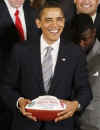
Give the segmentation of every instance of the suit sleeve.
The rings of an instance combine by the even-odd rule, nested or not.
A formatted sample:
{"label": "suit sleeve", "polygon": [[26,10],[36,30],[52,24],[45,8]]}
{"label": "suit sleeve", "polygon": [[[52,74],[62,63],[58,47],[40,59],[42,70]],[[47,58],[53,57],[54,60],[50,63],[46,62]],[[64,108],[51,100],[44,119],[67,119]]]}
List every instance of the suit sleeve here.
{"label": "suit sleeve", "polygon": [[85,55],[82,53],[81,53],[78,59],[77,65],[75,73],[74,83],[73,87],[74,85],[74,94],[75,92],[74,96],[74,100],[76,100],[81,104],[82,108],[85,108],[90,102],[92,98],[92,93],[88,79],[88,75],[87,64]]}
{"label": "suit sleeve", "polygon": [[4,76],[2,76],[2,78],[0,82],[0,94],[7,106],[14,111],[16,108],[16,104],[17,100],[21,95],[20,91],[19,90],[18,82],[19,78],[18,76],[20,72],[19,62],[18,58],[20,54],[18,50],[17,49],[19,48],[14,47],[14,48],[10,56],[9,57],[9,62],[6,63],[6,70],[4,74]]}

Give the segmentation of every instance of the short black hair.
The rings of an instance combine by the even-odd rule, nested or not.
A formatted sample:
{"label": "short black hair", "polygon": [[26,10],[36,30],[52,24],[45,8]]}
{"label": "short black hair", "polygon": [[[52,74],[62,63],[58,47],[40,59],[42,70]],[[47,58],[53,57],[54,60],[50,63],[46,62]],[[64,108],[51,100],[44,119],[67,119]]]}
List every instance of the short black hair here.
{"label": "short black hair", "polygon": [[80,44],[80,41],[83,40],[85,39],[81,39],[84,37],[82,37],[82,33],[83,33],[89,29],[94,29],[95,28],[93,22],[92,18],[90,18],[92,17],[87,14],[81,14],[83,13],[79,14],[76,14],[73,18],[71,22],[71,26],[70,26],[72,37],[72,41],[73,39],[74,43]]}
{"label": "short black hair", "polygon": [[65,17],[63,8],[62,8],[61,4],[53,0],[49,1],[48,1],[43,4],[38,10],[37,8],[36,18],[39,18],[40,20],[42,12],[45,8],[60,8],[64,16]]}

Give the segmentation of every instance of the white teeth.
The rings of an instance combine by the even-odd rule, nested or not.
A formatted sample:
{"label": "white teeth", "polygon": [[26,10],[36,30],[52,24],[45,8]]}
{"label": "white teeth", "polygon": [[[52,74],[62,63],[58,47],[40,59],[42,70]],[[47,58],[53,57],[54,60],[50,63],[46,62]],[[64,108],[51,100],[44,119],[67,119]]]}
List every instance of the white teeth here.
{"label": "white teeth", "polygon": [[53,33],[57,33],[59,31],[57,30],[53,30],[49,32]]}
{"label": "white teeth", "polygon": [[91,6],[89,5],[84,5],[83,7],[85,8],[89,8]]}

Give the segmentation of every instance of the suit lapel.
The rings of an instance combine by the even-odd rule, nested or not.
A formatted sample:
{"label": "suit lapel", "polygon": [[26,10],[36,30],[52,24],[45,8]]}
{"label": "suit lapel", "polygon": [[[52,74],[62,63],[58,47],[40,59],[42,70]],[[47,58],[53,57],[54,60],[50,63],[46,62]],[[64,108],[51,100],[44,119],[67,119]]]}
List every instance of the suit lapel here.
{"label": "suit lapel", "polygon": [[11,25],[15,26],[14,25],[14,24],[9,12],[7,7],[5,3],[4,2],[3,0],[2,3],[2,7],[5,8],[1,10],[5,11],[2,13],[5,14],[6,22],[5,20],[6,24]]}
{"label": "suit lapel", "polygon": [[[32,10],[30,10],[30,8],[28,6],[24,5],[23,10],[24,10],[25,24],[26,24],[27,39],[29,39],[34,36],[32,36],[33,34],[35,35],[34,31],[36,31],[34,30],[35,29],[36,25],[35,25],[35,20],[34,21],[35,17],[34,17],[34,12],[36,12],[33,10],[33,12],[32,12]],[[33,14],[32,13],[33,13]],[[31,14],[32,14],[32,15]]]}
{"label": "suit lapel", "polygon": [[[41,94],[44,94],[45,92],[43,83],[42,72],[41,58],[40,49],[40,39],[36,40],[39,42],[36,42],[36,46],[33,46],[32,53],[33,53],[32,56],[32,62],[33,74],[35,71],[36,80],[37,80],[39,85],[38,85],[40,89]],[[33,58],[33,56],[34,56],[34,57]]]}
{"label": "suit lapel", "polygon": [[94,24],[96,28],[97,29],[98,29],[98,25],[100,25],[99,18],[100,20],[100,13],[97,13],[94,23]]}
{"label": "suit lapel", "polygon": [[27,32],[27,39],[29,39],[29,35],[28,34],[30,34],[30,32],[28,31],[30,31],[29,27],[30,23],[29,24],[30,20],[28,16],[28,12],[27,14],[28,10],[24,5],[23,10],[24,8],[24,14],[26,27],[27,30],[25,31]]}
{"label": "suit lapel", "polygon": [[65,47],[66,49],[66,47],[63,40],[60,42],[60,45],[58,55],[57,62],[55,68],[54,74],[53,78],[51,82],[51,86],[49,92],[48,93],[52,95],[54,93],[57,86],[56,83],[58,82],[57,79],[59,79],[60,73],[61,68],[64,68],[62,66],[65,61],[66,61],[67,57],[65,54],[66,50]]}
{"label": "suit lapel", "polygon": [[[7,36],[9,40],[12,37],[12,39],[14,39],[14,41],[16,41],[16,42],[20,40],[20,38],[17,30],[11,17],[8,9],[5,3],[4,3],[4,1],[2,1],[2,8],[4,8],[4,9],[2,9],[4,12],[2,13],[4,16],[3,15],[1,20],[2,24],[4,24],[5,25],[5,30],[6,30]],[[12,35],[14,36],[12,37]],[[5,16],[5,17],[4,16]],[[4,31],[4,30],[3,30]],[[6,35],[6,34],[5,35]],[[16,40],[15,39],[16,39]],[[10,43],[9,44],[10,44]]]}

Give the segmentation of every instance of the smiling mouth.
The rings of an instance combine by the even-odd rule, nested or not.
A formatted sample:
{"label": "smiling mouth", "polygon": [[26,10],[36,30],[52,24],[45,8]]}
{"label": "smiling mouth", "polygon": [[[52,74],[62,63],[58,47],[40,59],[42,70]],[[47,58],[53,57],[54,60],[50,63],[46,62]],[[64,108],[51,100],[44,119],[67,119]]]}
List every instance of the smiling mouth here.
{"label": "smiling mouth", "polygon": [[89,8],[93,6],[88,4],[87,5],[83,5],[82,7],[87,8]]}
{"label": "smiling mouth", "polygon": [[60,29],[55,29],[57,30],[48,30],[50,33],[56,35],[54,34],[58,34]]}

